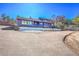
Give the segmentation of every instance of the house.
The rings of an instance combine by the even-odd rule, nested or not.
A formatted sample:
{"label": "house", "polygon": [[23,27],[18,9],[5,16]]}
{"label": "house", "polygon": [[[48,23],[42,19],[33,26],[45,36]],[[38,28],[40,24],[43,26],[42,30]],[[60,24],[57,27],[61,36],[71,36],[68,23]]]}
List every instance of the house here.
{"label": "house", "polygon": [[19,31],[25,31],[23,32],[30,31],[45,31],[52,30],[52,26],[53,28],[52,24],[53,25],[51,20],[42,20],[34,18],[17,18],[16,21],[17,26],[19,27]]}
{"label": "house", "polygon": [[52,28],[52,21],[50,20],[42,20],[34,18],[17,18],[16,20],[17,26],[22,27],[31,27],[44,28]]}

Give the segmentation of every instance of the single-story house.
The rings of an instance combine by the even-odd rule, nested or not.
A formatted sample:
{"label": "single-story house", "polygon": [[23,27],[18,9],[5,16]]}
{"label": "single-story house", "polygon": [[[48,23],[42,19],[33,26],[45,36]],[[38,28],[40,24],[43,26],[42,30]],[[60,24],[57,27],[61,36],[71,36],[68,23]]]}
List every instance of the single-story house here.
{"label": "single-story house", "polygon": [[52,21],[50,20],[42,20],[34,18],[17,18],[16,20],[17,26],[22,27],[35,27],[48,28],[52,28]]}

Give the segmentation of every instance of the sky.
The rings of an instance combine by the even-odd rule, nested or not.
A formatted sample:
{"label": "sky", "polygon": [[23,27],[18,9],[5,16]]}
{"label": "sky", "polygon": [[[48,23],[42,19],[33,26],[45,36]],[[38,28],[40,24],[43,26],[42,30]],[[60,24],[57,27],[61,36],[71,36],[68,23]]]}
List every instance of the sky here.
{"label": "sky", "polygon": [[12,18],[16,18],[17,15],[24,17],[28,17],[31,16],[33,18],[43,17],[47,18],[51,18],[52,15],[60,15],[60,16],[64,15],[65,17],[70,19],[75,17],[75,16],[79,15],[79,4],[75,3],[0,3],[0,14],[5,14],[11,16]]}

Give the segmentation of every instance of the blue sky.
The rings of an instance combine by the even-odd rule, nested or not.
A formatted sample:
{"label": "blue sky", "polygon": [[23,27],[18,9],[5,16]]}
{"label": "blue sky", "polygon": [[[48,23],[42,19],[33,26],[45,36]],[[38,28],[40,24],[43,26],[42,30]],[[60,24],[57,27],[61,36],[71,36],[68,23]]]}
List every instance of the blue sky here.
{"label": "blue sky", "polygon": [[69,3],[0,3],[0,14],[6,13],[5,14],[10,16],[14,18],[16,18],[17,14],[18,15],[25,17],[29,17],[30,16],[34,18],[43,17],[49,18],[53,15],[63,15],[67,17],[68,18],[73,18],[77,15],[79,15],[79,4]]}

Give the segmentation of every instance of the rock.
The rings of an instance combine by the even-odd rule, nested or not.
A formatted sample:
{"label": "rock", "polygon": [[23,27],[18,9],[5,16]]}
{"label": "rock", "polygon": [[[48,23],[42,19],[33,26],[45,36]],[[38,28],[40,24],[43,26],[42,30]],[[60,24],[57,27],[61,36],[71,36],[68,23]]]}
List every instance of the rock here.
{"label": "rock", "polygon": [[76,32],[71,33],[67,35],[66,35],[64,39],[64,43],[71,49],[73,50],[71,51],[73,51],[79,55],[79,32],[78,31]]}

